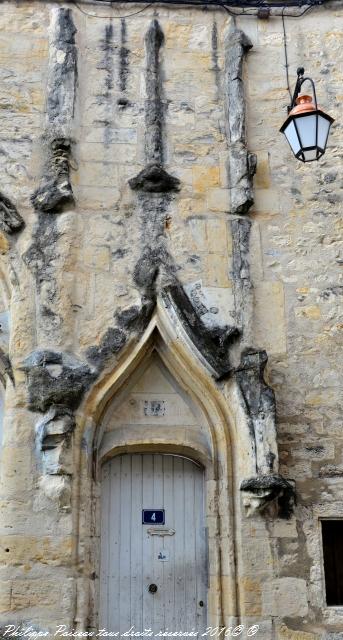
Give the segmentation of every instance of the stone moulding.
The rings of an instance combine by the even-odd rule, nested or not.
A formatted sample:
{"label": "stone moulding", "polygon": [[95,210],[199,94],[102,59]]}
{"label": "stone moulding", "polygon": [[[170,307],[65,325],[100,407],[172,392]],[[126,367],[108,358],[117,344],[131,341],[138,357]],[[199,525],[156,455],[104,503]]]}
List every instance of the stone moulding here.
{"label": "stone moulding", "polygon": [[51,15],[48,74],[47,89],[46,120],[45,133],[42,140],[47,149],[47,163],[38,187],[31,197],[32,204],[36,210],[52,213],[58,213],[64,205],[74,201],[70,177],[70,158],[72,138],[71,129],[74,113],[77,73],[77,51],[75,41],[76,30],[70,9],[59,7],[52,9]]}
{"label": "stone moulding", "polygon": [[199,317],[181,285],[175,284],[165,288],[162,293],[162,297],[167,307],[172,306],[184,330],[197,350],[210,367],[214,377],[218,380],[228,375],[232,369],[229,359],[229,349],[233,342],[238,339],[240,333],[238,329],[232,326],[218,327],[210,329],[205,326]]}
{"label": "stone moulding", "polygon": [[253,46],[250,40],[243,31],[235,28],[230,28],[225,38],[225,78],[227,135],[229,144],[228,165],[228,173],[231,202],[230,213],[239,215],[247,213],[254,202],[253,193],[253,177],[256,171],[257,156],[248,152],[246,132],[246,111],[243,80],[243,62],[247,53]]}
{"label": "stone moulding", "polygon": [[235,218],[231,219],[231,225],[232,245],[233,249],[232,256],[232,272],[233,286],[235,305],[235,316],[237,324],[242,330],[241,347],[251,344],[253,340],[253,288],[251,280],[249,259],[250,249],[251,220],[246,217],[244,218]]}
{"label": "stone moulding", "polygon": [[289,519],[293,512],[296,501],[296,495],[294,485],[280,475],[276,474],[272,475],[263,475],[254,477],[244,480],[241,484],[240,489],[243,494],[243,503],[248,517],[262,512],[273,503],[277,505],[277,512],[279,517],[285,519]]}
{"label": "stone moulding", "polygon": [[255,452],[256,466],[256,473],[262,475],[278,472],[278,454],[276,434],[276,412],[274,391],[266,383],[264,379],[264,372],[268,359],[266,351],[248,349],[242,353],[240,366],[233,372],[241,393],[242,402],[249,419],[250,430]]}

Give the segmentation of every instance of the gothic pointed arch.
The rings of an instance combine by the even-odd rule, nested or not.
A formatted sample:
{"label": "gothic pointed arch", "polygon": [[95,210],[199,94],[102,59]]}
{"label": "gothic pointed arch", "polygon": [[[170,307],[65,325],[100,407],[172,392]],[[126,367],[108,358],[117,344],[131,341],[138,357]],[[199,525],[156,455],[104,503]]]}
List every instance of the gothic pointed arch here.
{"label": "gothic pointed arch", "polygon": [[[249,428],[238,395],[237,385],[234,378],[226,380],[225,385],[215,382],[219,375],[218,370],[214,369],[215,344],[209,336],[200,336],[200,340],[194,338],[195,330],[186,322],[180,320],[180,307],[173,303],[172,294],[168,294],[168,301],[166,305],[166,296],[158,299],[156,309],[145,331],[139,341],[131,341],[121,354],[114,369],[106,368],[101,374],[85,400],[82,413],[92,434],[93,444],[97,450],[101,436],[98,425],[112,398],[120,392],[127,382],[145,361],[147,361],[153,352],[157,353],[166,368],[182,387],[199,405],[214,429],[214,443],[218,439],[231,449],[238,446],[242,449],[242,438],[246,439],[246,445],[243,449],[244,466],[249,468],[250,473],[254,472],[253,452],[249,452]],[[202,332],[199,327],[198,335]],[[206,340],[207,346],[203,347]],[[186,314],[187,310],[181,313]]]}
{"label": "gothic pointed arch", "polygon": [[[237,538],[235,532],[235,511],[240,508],[239,493],[240,480],[254,472],[254,453],[249,440],[249,423],[241,405],[237,385],[234,379],[228,379],[224,384],[216,381],[216,374],[211,363],[205,357],[171,304],[166,304],[166,298],[160,298],[148,326],[138,342],[134,341],[126,347],[114,368],[104,369],[85,399],[76,417],[75,442],[80,464],[78,482],[74,483],[75,498],[79,503],[79,513],[83,514],[92,504],[93,519],[88,532],[89,539],[79,539],[80,553],[89,542],[89,561],[92,565],[94,575],[99,575],[98,569],[99,509],[98,503],[101,490],[101,465],[111,457],[126,452],[168,452],[187,456],[201,463],[205,469],[207,514],[209,533],[210,577],[210,619],[214,625],[229,625],[238,618],[236,567],[235,563]],[[132,388],[153,362],[157,363],[171,382],[176,392],[188,405],[196,418],[188,431],[184,428],[182,436],[173,423],[173,430],[134,429],[130,422],[104,438],[108,421],[114,414],[120,423],[120,405],[125,402]],[[98,586],[89,584],[89,597],[92,602],[92,624],[96,627]],[[81,617],[89,616],[89,607],[85,605]]]}

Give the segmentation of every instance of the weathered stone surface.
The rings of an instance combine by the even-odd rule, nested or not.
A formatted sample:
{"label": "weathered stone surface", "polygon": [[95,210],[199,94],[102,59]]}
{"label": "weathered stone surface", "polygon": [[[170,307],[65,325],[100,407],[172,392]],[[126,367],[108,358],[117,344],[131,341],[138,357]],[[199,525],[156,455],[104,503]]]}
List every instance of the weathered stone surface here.
{"label": "weathered stone surface", "polygon": [[53,405],[60,405],[72,409],[76,409],[80,403],[84,393],[95,378],[95,373],[84,363],[74,356],[70,354],[44,350],[38,350],[29,355],[23,363],[22,370],[26,372],[29,395],[29,407],[32,411],[45,412]]}
{"label": "weathered stone surface", "polygon": [[102,339],[99,346],[90,346],[86,352],[86,356],[89,361],[93,365],[100,367],[105,363],[108,358],[117,353],[123,348],[127,340],[126,334],[120,329],[114,327],[107,330]]}
{"label": "weathered stone surface", "polygon": [[306,594],[306,584],[305,580],[294,578],[281,578],[271,581],[265,588],[263,594],[263,610],[265,615],[279,616],[286,612],[286,617],[297,616],[301,617],[306,616],[308,610],[308,606]]}
{"label": "weathered stone surface", "polygon": [[[1,190],[25,219],[26,227],[11,236],[8,227],[0,238],[1,278],[0,338],[5,357],[0,377],[6,383],[8,360],[12,363],[15,388],[9,380],[2,391],[5,414],[0,461],[0,526],[1,530],[0,623],[26,621],[53,632],[57,623],[97,631],[97,522],[99,518],[101,443],[97,439],[103,405],[112,401],[110,386],[132,357],[147,372],[145,359],[156,346],[182,385],[166,370],[162,390],[143,385],[118,408],[116,391],[111,413],[122,448],[151,446],[198,457],[206,466],[209,539],[210,590],[208,624],[258,624],[261,639],[335,637],[341,633],[342,613],[325,605],[320,518],[342,519],[341,331],[342,183],[340,172],[342,137],[339,100],[343,62],[341,5],[327,2],[298,20],[285,18],[286,40],[298,52],[306,48],[309,75],[315,79],[319,103],[335,118],[324,159],[307,166],[298,165],[278,132],[289,100],[285,84],[283,34],[279,17],[263,20],[236,15],[230,44],[231,17],[220,8],[149,6],[132,18],[115,19],[118,10],[101,3],[83,9],[100,17],[85,16],[73,3],[33,2],[0,3],[0,102],[2,131],[0,149]],[[298,503],[290,520],[280,519],[276,502],[246,519],[240,485],[247,478],[253,486],[279,475],[297,488]],[[68,393],[75,381],[68,369],[68,390],[55,381],[64,363],[37,364],[39,416],[29,409],[27,375],[17,367],[35,351],[74,355],[86,375],[75,383],[78,399]],[[262,364],[244,363],[246,387],[233,375],[246,348],[256,354],[265,350],[269,356],[262,384],[258,371]],[[258,168],[252,196],[248,153],[257,154]],[[155,399],[165,408],[165,416],[144,415],[145,399],[150,413]],[[29,199],[41,178],[41,201],[34,212]],[[200,388],[199,404],[193,412],[186,400]],[[272,495],[270,487],[259,488],[258,504]],[[242,30],[254,45],[241,67],[248,43],[238,31]],[[170,286],[177,288],[179,307],[167,293]],[[139,189],[132,190],[128,181],[140,175]],[[277,412],[275,418],[268,385],[274,390]],[[78,405],[76,410],[51,403],[57,401]],[[162,167],[162,171],[143,173],[148,165]],[[291,82],[296,72],[289,58]],[[107,388],[98,404],[99,389]],[[109,456],[117,445],[109,442]]]}
{"label": "weathered stone surface", "polygon": [[7,233],[12,234],[17,232],[21,230],[24,225],[24,221],[18,212],[14,204],[7,197],[0,193],[0,228]]}
{"label": "weathered stone surface", "polygon": [[72,475],[73,471],[71,446],[71,435],[75,426],[75,419],[71,410],[63,406],[56,405],[52,405],[48,411],[36,425],[36,436],[38,448],[42,451],[43,470],[45,474],[58,475]]}
{"label": "weathered stone surface", "polygon": [[277,640],[319,640],[320,636],[316,633],[309,633],[307,632],[294,630],[287,627],[286,624],[282,624],[277,630],[278,635],[277,636]]}

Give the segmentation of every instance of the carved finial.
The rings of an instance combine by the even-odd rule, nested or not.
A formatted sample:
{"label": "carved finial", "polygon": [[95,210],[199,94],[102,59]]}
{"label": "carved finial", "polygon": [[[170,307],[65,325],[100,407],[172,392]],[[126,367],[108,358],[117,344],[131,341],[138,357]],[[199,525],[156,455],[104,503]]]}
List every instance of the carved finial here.
{"label": "carved finial", "polygon": [[145,36],[146,56],[146,91],[147,97],[145,105],[145,151],[147,166],[135,177],[129,180],[129,184],[132,189],[152,193],[165,193],[179,190],[179,180],[167,173],[163,167],[164,161],[164,117],[165,105],[162,98],[163,91],[160,58],[160,49],[164,42],[164,35],[158,20],[153,19]]}

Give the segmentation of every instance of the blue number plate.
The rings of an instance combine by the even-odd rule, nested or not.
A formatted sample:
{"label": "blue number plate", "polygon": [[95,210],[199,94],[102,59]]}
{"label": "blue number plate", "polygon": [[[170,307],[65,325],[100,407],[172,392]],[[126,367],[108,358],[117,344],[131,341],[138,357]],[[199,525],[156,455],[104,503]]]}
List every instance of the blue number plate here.
{"label": "blue number plate", "polygon": [[143,509],[142,512],[142,524],[152,525],[156,524],[163,525],[165,524],[165,510],[163,509],[151,510]]}

